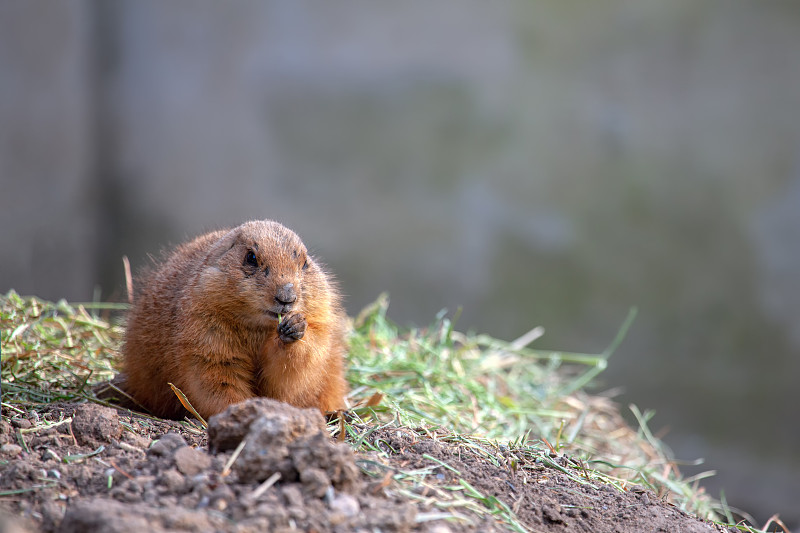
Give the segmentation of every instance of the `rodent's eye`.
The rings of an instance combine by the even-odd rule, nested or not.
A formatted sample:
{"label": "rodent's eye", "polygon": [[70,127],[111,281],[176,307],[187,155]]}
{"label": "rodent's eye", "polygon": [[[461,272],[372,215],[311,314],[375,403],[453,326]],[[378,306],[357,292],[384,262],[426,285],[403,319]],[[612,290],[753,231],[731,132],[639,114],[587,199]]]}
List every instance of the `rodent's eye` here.
{"label": "rodent's eye", "polygon": [[257,258],[255,254],[252,250],[248,250],[248,252],[246,253],[244,261],[246,265],[247,265],[255,267],[258,265]]}
{"label": "rodent's eye", "polygon": [[302,268],[302,270],[307,270],[308,268],[308,260],[304,261]]}

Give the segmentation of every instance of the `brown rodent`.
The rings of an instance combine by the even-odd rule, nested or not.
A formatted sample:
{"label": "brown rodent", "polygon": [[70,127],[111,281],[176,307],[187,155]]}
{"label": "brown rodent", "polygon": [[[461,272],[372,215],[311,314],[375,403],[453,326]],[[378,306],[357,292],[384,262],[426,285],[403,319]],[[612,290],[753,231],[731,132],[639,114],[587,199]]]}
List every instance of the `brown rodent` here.
{"label": "brown rodent", "polygon": [[343,358],[346,350],[345,317],[336,286],[294,232],[274,221],[251,221],[232,229],[208,233],[176,248],[165,261],[139,280],[128,322],[124,349],[124,390],[154,415],[177,419],[186,413],[167,382],[180,388],[204,419],[236,403],[255,396],[269,397],[300,407],[317,407],[323,412],[343,409],[346,386],[343,374]]}

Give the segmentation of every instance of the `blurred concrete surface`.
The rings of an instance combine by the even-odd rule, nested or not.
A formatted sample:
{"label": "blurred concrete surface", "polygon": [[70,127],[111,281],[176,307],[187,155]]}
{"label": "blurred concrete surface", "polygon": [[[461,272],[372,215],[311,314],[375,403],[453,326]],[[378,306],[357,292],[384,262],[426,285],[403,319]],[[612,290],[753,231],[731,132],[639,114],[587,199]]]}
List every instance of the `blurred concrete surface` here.
{"label": "blurred concrete surface", "polygon": [[298,1],[226,2],[66,0],[62,2],[1,2],[0,12],[0,289],[69,300],[123,299],[122,254],[139,267],[162,248],[198,233],[253,218],[277,218],[299,232],[340,278],[352,313],[388,289],[392,296],[391,315],[401,323],[427,324],[440,308],[464,308],[459,326],[511,339],[540,324],[548,331],[540,347],[602,351],[632,304],[640,307],[639,319],[599,385],[625,387],[623,400],[658,409],[655,426],[670,425],[667,441],[684,460],[703,455],[720,474],[705,484],[713,494],[724,488],[729,502],[765,518],[775,512],[799,524],[800,471],[797,378],[800,373],[800,156],[800,9],[792,2],[610,2],[580,5],[562,2],[411,1],[380,6],[358,0],[331,3]]}

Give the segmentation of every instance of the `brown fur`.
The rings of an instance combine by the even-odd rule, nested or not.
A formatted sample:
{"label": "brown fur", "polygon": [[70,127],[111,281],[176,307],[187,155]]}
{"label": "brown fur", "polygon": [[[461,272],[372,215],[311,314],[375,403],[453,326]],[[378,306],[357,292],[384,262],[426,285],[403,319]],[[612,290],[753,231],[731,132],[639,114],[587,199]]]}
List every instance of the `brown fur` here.
{"label": "brown fur", "polygon": [[255,396],[266,396],[300,407],[316,407],[324,412],[344,408],[345,381],[342,373],[345,350],[345,318],[336,287],[294,232],[274,221],[251,221],[233,229],[208,233],[176,248],[159,267],[140,280],[129,317],[124,349],[125,391],[153,414],[169,418],[182,417],[185,411],[167,383],[171,382],[184,392],[195,409],[206,418],[223,410],[230,405]]}

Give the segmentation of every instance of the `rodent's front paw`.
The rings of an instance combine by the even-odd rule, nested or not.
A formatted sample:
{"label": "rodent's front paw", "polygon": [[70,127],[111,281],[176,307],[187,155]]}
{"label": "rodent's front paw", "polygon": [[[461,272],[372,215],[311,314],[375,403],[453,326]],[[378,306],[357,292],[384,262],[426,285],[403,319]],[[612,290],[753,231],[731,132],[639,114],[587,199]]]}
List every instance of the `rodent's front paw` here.
{"label": "rodent's front paw", "polygon": [[305,318],[301,313],[296,313],[285,317],[278,326],[278,335],[281,340],[286,343],[290,343],[302,339],[307,327],[307,323]]}

